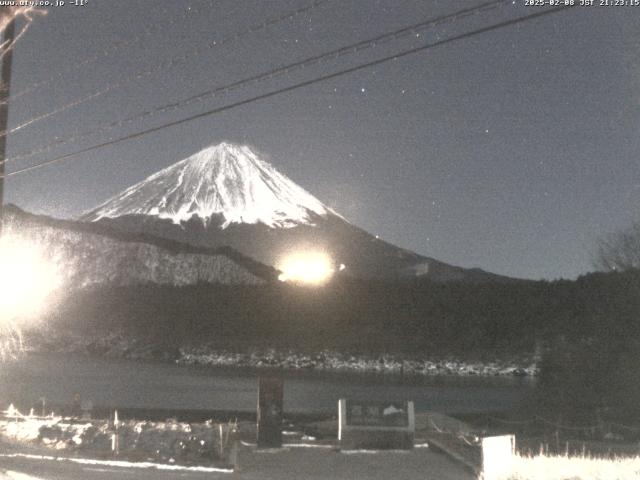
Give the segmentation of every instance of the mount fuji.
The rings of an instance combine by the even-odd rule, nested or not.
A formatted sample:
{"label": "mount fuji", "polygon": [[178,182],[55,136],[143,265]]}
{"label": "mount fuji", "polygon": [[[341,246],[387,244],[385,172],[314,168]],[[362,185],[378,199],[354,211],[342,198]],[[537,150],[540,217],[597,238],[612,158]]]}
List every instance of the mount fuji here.
{"label": "mount fuji", "polygon": [[313,215],[338,215],[314,197],[262,160],[248,147],[224,143],[204,149],[192,156],[156,173],[127,189],[86,215],[84,220],[95,221],[105,218],[115,218],[130,215],[142,215],[171,220],[176,226],[196,216],[206,225],[217,216],[223,221],[218,226],[224,230],[232,224],[262,224],[272,228],[290,228],[300,225],[311,225]]}
{"label": "mount fuji", "polygon": [[201,247],[229,246],[263,263],[277,268],[286,256],[301,251],[320,251],[328,254],[336,266],[342,264],[346,274],[363,278],[394,279],[420,276],[436,281],[481,281],[507,279],[478,269],[466,269],[455,267],[384,242],[354,225],[277,170],[248,147],[227,143],[221,143],[205,149],[154,174],[120,193],[82,216],[80,221],[97,222],[125,232],[148,234]]}

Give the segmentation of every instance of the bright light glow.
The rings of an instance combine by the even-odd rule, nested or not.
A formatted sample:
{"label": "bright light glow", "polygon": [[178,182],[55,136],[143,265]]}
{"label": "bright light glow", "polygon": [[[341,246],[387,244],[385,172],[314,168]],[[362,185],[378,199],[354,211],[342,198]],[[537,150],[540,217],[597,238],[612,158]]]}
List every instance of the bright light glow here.
{"label": "bright light glow", "polygon": [[0,322],[12,322],[18,317],[35,313],[42,308],[52,292],[60,287],[61,279],[53,262],[47,261],[43,251],[37,246],[25,239],[12,236],[6,236],[0,239]]}
{"label": "bright light glow", "polygon": [[283,273],[279,276],[279,280],[287,282],[315,285],[323,284],[330,280],[335,272],[335,268],[331,259],[327,254],[320,252],[306,252],[302,253],[295,253],[285,258],[278,267]]}

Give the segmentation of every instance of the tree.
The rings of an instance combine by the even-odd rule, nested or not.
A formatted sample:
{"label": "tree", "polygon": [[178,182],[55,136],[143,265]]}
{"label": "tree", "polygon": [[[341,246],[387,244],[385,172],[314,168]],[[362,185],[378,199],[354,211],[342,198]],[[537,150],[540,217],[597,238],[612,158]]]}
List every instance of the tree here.
{"label": "tree", "polygon": [[640,269],[640,222],[636,222],[629,227],[609,235],[601,240],[597,249],[595,263],[596,268],[608,271],[624,271],[632,269]]}

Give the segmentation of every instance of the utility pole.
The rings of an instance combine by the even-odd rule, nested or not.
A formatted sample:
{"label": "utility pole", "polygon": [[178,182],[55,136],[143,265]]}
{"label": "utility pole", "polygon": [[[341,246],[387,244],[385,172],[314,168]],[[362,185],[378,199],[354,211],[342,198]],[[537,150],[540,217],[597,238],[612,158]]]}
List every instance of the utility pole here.
{"label": "utility pole", "polygon": [[3,55],[0,76],[0,169],[0,235],[2,234],[2,230],[4,218],[4,191],[6,151],[9,105],[9,97],[11,78],[13,51],[12,44],[15,38],[15,24],[16,20],[15,17],[7,24],[3,34],[3,43],[9,47]]}

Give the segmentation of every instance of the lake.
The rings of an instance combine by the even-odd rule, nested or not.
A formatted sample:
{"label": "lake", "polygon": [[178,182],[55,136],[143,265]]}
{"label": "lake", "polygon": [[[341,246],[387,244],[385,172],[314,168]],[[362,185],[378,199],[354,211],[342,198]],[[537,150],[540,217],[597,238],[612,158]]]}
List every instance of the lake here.
{"label": "lake", "polygon": [[[256,409],[258,376],[267,371],[181,365],[66,354],[29,354],[0,365],[0,407],[5,408],[10,402],[24,408],[36,405],[42,396],[52,405],[69,405],[75,393],[101,407],[172,410],[230,410],[252,412]],[[277,371],[285,378],[285,411],[295,413],[317,413],[336,412],[338,398],[381,400],[413,400],[417,412],[432,410],[448,413],[476,413],[511,409],[533,392],[535,379],[515,377],[480,377],[440,376],[403,379],[391,376],[345,373],[332,373],[309,371]]]}

